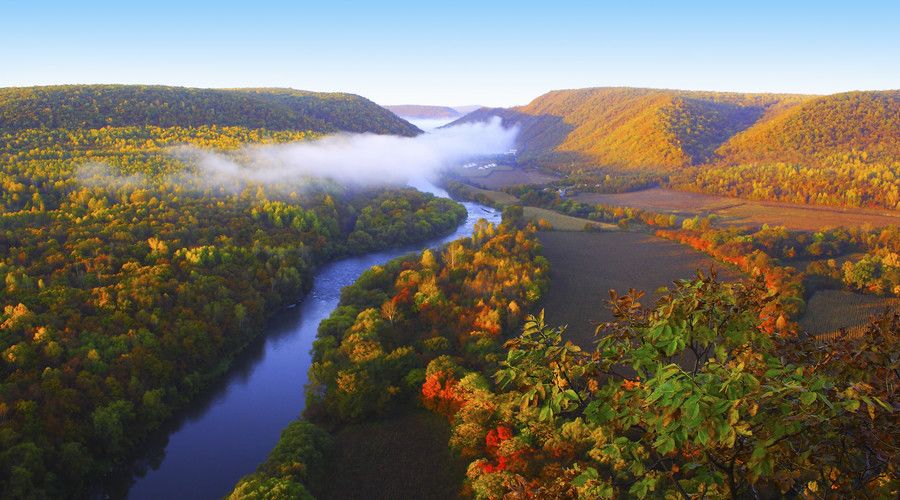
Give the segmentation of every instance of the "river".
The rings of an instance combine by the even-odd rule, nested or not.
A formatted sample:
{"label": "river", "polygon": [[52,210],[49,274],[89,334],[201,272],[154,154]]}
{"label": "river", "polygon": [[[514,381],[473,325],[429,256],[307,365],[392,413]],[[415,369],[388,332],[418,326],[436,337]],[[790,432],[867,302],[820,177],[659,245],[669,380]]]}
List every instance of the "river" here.
{"label": "river", "polygon": [[[254,471],[274,447],[282,430],[302,412],[305,402],[304,389],[311,360],[310,351],[320,322],[337,306],[342,288],[353,283],[361,273],[371,266],[384,263],[396,257],[471,235],[475,222],[482,217],[497,224],[501,215],[493,209],[476,203],[464,202],[469,217],[452,234],[414,246],[388,250],[335,261],[320,268],[315,275],[313,288],[297,306],[285,311],[272,320],[265,334],[240,355],[226,375],[164,429],[155,442],[151,442],[134,468],[145,472],[130,485],[131,477],[123,478],[108,486],[108,495],[133,499],[215,499],[228,494],[241,477]],[[449,197],[445,191],[421,180],[413,186],[443,197]]]}

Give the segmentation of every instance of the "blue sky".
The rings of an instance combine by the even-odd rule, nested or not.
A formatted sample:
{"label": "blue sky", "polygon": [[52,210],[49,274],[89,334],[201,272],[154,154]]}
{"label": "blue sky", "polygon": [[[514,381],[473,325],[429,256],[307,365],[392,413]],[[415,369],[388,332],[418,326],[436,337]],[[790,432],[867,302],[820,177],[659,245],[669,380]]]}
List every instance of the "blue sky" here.
{"label": "blue sky", "polygon": [[846,90],[900,88],[900,0],[831,2],[827,1],[679,2],[635,1],[482,1],[354,2],[328,0],[284,2],[94,1],[0,0],[0,86],[71,83],[139,83],[213,87],[274,86],[358,93],[385,105],[399,103],[512,105],[525,103],[546,90],[592,86],[638,86],[714,90],[832,93]]}

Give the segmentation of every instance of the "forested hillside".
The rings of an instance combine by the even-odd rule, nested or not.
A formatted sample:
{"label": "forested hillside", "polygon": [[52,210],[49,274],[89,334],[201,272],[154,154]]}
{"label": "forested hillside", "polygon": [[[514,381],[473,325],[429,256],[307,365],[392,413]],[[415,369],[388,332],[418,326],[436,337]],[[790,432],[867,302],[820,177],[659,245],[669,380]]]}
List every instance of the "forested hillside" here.
{"label": "forested hillside", "polygon": [[893,209],[900,207],[900,91],[853,92],[820,97],[795,95],[721,93],[621,88],[597,88],[555,91],[539,97],[526,106],[507,109],[480,109],[458,121],[481,121],[493,115],[502,117],[505,125],[520,124],[519,161],[526,166],[536,165],[565,171],[586,170],[657,172],[660,181],[676,188],[758,199],[857,207],[877,207]]}
{"label": "forested hillside", "polygon": [[322,133],[339,131],[405,135],[410,136],[420,133],[418,129],[367,99],[353,94],[312,92],[289,89],[204,89],[156,86],[118,85],[72,85],[0,89],[0,132],[13,132],[25,129],[58,128],[70,129],[133,126],[184,127],[215,126],[239,126],[254,129],[315,131]]}
{"label": "forested hillside", "polygon": [[233,356],[263,330],[267,317],[304,296],[316,266],[338,256],[420,241],[451,231],[466,216],[463,206],[412,190],[348,190],[328,183],[263,185],[236,182],[226,185],[197,174],[190,159],[171,154],[170,147],[181,144],[215,150],[239,162],[242,145],[296,141],[318,137],[331,129],[412,133],[416,130],[387,111],[355,96],[319,96],[289,91],[208,91],[151,87],[66,87],[50,89],[14,89],[3,91],[4,128],[0,136],[0,272],[0,486],[5,498],[83,497],[90,482],[121,464],[143,440],[227,367]]}
{"label": "forested hillside", "polygon": [[485,108],[465,116],[462,121],[480,120],[497,113],[506,124],[521,123],[522,131],[519,139],[521,161],[536,162],[565,169],[575,166],[668,169],[699,163],[707,160],[717,148],[735,133],[747,128],[774,108],[793,104],[807,98],[802,96],[782,95],[718,93],[629,88],[591,88],[585,89],[552,91],[539,97],[526,106],[501,110]]}
{"label": "forested hillside", "polygon": [[674,172],[671,184],[682,189],[703,191],[750,198],[830,205],[873,207],[900,209],[900,91],[853,92],[811,99],[799,105],[776,113],[733,137],[719,149],[709,164]]}
{"label": "forested hillside", "polygon": [[716,162],[727,165],[749,163],[794,162],[818,166],[827,163],[830,157],[851,152],[865,153],[873,159],[900,159],[900,91],[884,91],[880,92],[851,92],[809,99],[801,104],[781,111],[734,136],[720,148]]}

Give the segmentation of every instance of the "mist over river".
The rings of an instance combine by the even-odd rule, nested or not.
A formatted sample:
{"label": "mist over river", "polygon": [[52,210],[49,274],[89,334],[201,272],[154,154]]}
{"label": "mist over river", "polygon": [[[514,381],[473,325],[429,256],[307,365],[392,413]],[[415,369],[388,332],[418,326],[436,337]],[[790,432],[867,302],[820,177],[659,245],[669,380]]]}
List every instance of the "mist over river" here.
{"label": "mist over river", "polygon": [[[304,389],[311,360],[310,352],[320,321],[327,317],[338,303],[341,289],[353,283],[361,273],[373,265],[382,264],[396,257],[440,245],[471,234],[476,221],[481,218],[497,224],[501,215],[493,209],[476,203],[463,202],[469,216],[452,234],[414,246],[382,251],[336,261],[321,267],[316,274],[312,289],[297,306],[286,310],[273,319],[264,334],[236,359],[228,373],[184,411],[147,446],[143,458],[134,464],[134,471],[146,471],[130,485],[132,476],[115,478],[107,486],[107,495],[132,499],[163,499],[170,498],[213,499],[228,494],[241,477],[254,471],[274,447],[283,428],[300,415],[305,405]],[[445,191],[424,180],[410,182],[415,187],[442,197],[449,197]]]}

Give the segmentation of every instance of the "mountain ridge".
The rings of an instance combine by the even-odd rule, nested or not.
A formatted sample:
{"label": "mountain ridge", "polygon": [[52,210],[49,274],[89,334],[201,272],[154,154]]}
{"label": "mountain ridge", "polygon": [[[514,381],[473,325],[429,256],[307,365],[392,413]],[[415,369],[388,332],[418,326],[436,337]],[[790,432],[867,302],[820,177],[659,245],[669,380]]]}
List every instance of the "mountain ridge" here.
{"label": "mountain ridge", "polygon": [[[794,145],[805,143],[800,139],[789,139],[781,147],[767,146],[766,142],[775,142],[779,132],[801,137],[835,137],[828,149],[829,154],[847,152],[864,147],[880,154],[897,156],[899,149],[896,130],[900,129],[900,100],[898,91],[857,91],[824,96],[791,94],[742,93],[617,87],[556,90],[543,94],[524,106],[509,108],[482,108],[453,123],[480,121],[494,115],[499,116],[507,126],[520,125],[519,149],[521,161],[564,170],[579,168],[645,169],[668,170],[724,161],[771,161]],[[866,131],[874,126],[878,132],[875,140],[865,140]],[[806,154],[798,158],[807,161],[817,155]],[[799,157],[782,154],[779,161]],[[870,123],[873,116],[879,124]],[[816,121],[815,116],[828,116]],[[866,109],[854,111],[859,105]]]}
{"label": "mountain ridge", "polygon": [[368,99],[354,94],[313,92],[286,88],[211,89],[149,85],[60,85],[0,88],[0,133],[33,128],[101,128],[107,126],[201,126],[205,125],[238,126],[276,130],[309,130],[322,133],[343,132],[365,132],[411,136],[421,133],[419,129]]}

